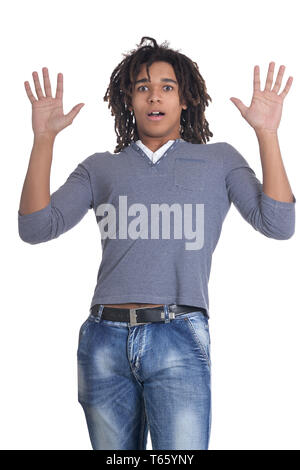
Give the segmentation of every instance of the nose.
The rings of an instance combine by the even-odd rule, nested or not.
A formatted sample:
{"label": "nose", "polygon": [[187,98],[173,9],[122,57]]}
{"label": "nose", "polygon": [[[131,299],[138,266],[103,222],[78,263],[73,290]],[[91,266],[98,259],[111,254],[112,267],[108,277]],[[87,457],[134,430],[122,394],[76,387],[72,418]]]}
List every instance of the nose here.
{"label": "nose", "polygon": [[161,99],[159,95],[159,92],[154,90],[153,90],[151,94],[149,96],[149,101],[152,102],[159,101]]}
{"label": "nose", "polygon": [[150,100],[149,101],[152,103],[157,101],[158,103],[160,100],[160,98],[152,97],[148,99]]}

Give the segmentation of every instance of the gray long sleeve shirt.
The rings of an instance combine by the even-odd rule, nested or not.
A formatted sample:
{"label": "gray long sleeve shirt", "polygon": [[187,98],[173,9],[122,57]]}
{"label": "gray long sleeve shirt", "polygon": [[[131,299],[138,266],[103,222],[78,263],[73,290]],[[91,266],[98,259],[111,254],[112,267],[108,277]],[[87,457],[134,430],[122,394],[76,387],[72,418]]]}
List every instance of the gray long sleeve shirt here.
{"label": "gray long sleeve shirt", "polygon": [[295,232],[295,195],[292,202],[278,201],[266,195],[262,190],[262,185],[245,159],[233,146],[224,142],[209,144],[193,144],[177,138],[154,164],[135,141],[117,154],[106,152],[93,154],[78,164],[62,186],[52,193],[50,203],[42,209],[30,214],[21,215],[18,211],[18,226],[21,239],[30,244],[41,243],[57,238],[80,222],[89,209],[93,209],[101,236],[102,256],[91,306],[95,304],[141,303],[164,304],[177,303],[205,308],[209,317],[208,283],[210,274],[212,255],[219,239],[223,222],[232,203],[248,223],[256,230],[267,237],[279,240],[289,239]]}

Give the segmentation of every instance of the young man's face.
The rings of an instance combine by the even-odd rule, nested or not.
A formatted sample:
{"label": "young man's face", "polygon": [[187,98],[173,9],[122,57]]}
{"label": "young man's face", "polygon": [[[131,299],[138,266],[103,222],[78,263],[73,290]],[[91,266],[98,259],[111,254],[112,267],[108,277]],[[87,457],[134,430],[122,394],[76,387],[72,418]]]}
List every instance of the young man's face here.
{"label": "young man's face", "polygon": [[[161,145],[171,139],[175,139],[180,138],[180,120],[182,109],[187,109],[186,103],[180,105],[179,98],[179,87],[173,67],[168,62],[158,61],[152,64],[149,68],[150,82],[148,81],[146,69],[146,65],[142,64],[140,71],[133,86],[132,105],[129,109],[134,111],[135,118],[137,126],[139,138],[145,145],[156,144]],[[152,111],[160,111],[165,114],[158,119],[156,118],[152,119],[147,115]]]}

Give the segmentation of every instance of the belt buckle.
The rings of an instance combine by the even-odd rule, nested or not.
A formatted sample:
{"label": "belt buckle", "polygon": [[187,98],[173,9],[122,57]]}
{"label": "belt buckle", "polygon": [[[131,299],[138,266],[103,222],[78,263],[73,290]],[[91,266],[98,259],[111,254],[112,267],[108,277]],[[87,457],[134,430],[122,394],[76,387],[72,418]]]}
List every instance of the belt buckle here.
{"label": "belt buckle", "polygon": [[[137,315],[136,310],[143,309],[141,308],[136,308],[138,309],[129,309],[130,311],[130,326],[147,324],[152,322],[140,322],[140,323],[136,321],[137,317]],[[171,319],[175,319],[175,312],[170,311],[169,314],[169,318]],[[161,320],[164,320],[165,318],[165,314],[163,310],[161,313]],[[142,307],[144,308],[146,307]]]}
{"label": "belt buckle", "polygon": [[130,311],[130,326],[132,326],[145,324],[148,322],[137,322],[137,315],[136,310],[141,309],[143,308],[138,308],[136,309],[129,309]]}

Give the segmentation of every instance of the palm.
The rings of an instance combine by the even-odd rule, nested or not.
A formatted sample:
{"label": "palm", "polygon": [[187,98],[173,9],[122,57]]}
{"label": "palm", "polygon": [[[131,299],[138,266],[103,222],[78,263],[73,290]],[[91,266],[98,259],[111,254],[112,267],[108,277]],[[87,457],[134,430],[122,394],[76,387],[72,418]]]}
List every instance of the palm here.
{"label": "palm", "polygon": [[62,100],[58,99],[54,99],[50,97],[46,97],[33,103],[32,108],[32,125],[36,132],[40,133],[49,132],[53,131],[54,133],[59,132],[65,122],[65,117],[63,111],[63,107]]}
{"label": "palm", "polygon": [[47,67],[42,68],[43,74],[45,94],[44,96],[37,72],[33,72],[33,77],[37,98],[33,95],[28,81],[24,82],[27,95],[32,105],[32,122],[33,130],[35,135],[48,134],[55,137],[61,130],[70,125],[77,114],[78,114],[84,103],[79,104],[74,106],[68,114],[64,116],[63,109],[63,74],[58,74],[57,79],[57,87],[55,97],[52,97],[51,85]]}
{"label": "palm", "polygon": [[260,89],[259,66],[255,66],[254,71],[254,90],[250,107],[245,106],[238,98],[231,98],[231,100],[237,107],[245,119],[256,131],[261,130],[266,130],[272,132],[276,132],[280,123],[284,98],[287,94],[291,86],[292,81],[292,77],[289,78],[283,91],[279,94],[278,94],[281,84],[284,71],[284,66],[280,67],[274,87],[271,89],[273,79],[273,75],[275,63],[271,61],[269,68],[265,88],[262,92]]}

